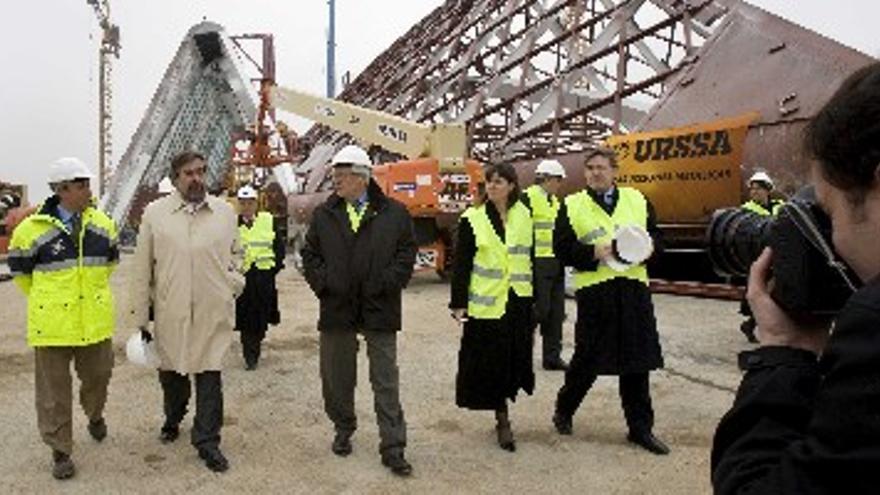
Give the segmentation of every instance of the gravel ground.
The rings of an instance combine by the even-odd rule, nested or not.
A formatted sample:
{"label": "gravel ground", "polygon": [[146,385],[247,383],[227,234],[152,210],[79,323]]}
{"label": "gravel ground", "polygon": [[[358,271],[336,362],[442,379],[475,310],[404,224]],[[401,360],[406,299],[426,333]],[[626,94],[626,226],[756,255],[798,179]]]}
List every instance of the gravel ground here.
{"label": "gravel ground", "polygon": [[[657,433],[674,450],[669,457],[657,457],[627,444],[615,377],[600,378],[574,419],[574,436],[559,437],[550,423],[554,399],[564,375],[538,369],[535,396],[521,396],[510,411],[519,448],[513,455],[495,446],[492,414],[457,409],[454,404],[454,382],[459,330],[447,314],[448,287],[429,274],[417,275],[404,294],[404,330],[399,340],[402,398],[409,429],[407,456],[416,471],[411,479],[397,479],[379,464],[378,441],[364,351],[360,353],[357,407],[360,427],[354,438],[355,453],[344,459],[331,454],[332,427],[323,414],[318,372],[316,320],[318,304],[302,278],[290,268],[279,276],[283,323],[270,331],[259,370],[244,372],[237,342],[226,357],[224,377],[225,417],[222,446],[233,467],[225,475],[212,474],[200,462],[186,435],[170,447],[159,443],[156,436],[162,419],[160,390],[155,372],[127,363],[121,346],[133,330],[124,317],[127,256],[114,277],[120,317],[115,341],[117,356],[106,414],[110,435],[101,445],[93,443],[85,430],[86,420],[77,404],[74,408],[76,478],[61,484],[50,477],[50,451],[39,441],[33,403],[33,354],[25,344],[25,300],[12,282],[0,282],[0,439],[0,493],[48,493],[62,489],[67,493],[499,493],[512,493],[709,494],[709,456],[714,426],[730,405],[739,377],[735,364],[736,352],[748,346],[738,331],[737,303],[658,295],[655,302],[667,368],[651,374]],[[564,358],[572,352],[574,301],[567,301]]]}

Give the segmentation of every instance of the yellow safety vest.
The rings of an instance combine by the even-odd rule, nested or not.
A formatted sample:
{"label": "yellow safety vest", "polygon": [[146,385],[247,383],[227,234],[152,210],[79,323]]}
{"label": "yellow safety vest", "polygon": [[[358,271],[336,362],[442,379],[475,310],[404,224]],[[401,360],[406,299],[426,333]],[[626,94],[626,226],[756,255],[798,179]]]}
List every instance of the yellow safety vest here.
{"label": "yellow safety vest", "polygon": [[273,248],[273,244],[275,237],[272,214],[266,212],[258,212],[251,227],[244,225],[239,225],[239,232],[242,244],[245,251],[243,270],[248,271],[254,263],[259,270],[269,270],[275,267],[275,254]]}
{"label": "yellow safety vest", "polygon": [[554,257],[553,246],[553,231],[557,214],[559,209],[559,201],[555,196],[549,195],[541,186],[536,184],[530,187],[525,191],[529,199],[532,211],[534,230],[534,234],[535,256],[541,258],[550,258]]}
{"label": "yellow safety vest", "polygon": [[532,220],[528,210],[522,203],[518,202],[508,212],[504,242],[500,239],[493,227],[484,205],[468,208],[462,215],[470,224],[475,236],[476,250],[469,285],[468,315],[481,319],[500,319],[504,314],[508,297],[508,291],[512,288],[519,297],[531,297],[533,293],[532,284],[531,250],[532,246]]}
{"label": "yellow safety vest", "polygon": [[[637,190],[626,187],[620,187],[618,201],[611,217],[593,199],[585,190],[566,197],[565,202],[569,222],[579,242],[592,245],[603,244],[611,244],[618,226],[637,225],[647,228],[647,203],[645,197]],[[643,264],[635,265],[623,272],[618,272],[601,263],[596,271],[575,271],[574,280],[576,289],[592,286],[619,277],[628,278],[648,284],[647,268]]]}
{"label": "yellow safety vest", "polygon": [[784,203],[779,200],[773,199],[770,203],[770,210],[767,209],[762,205],[752,200],[748,201],[741,206],[742,209],[755,213],[762,216],[776,216]]}
{"label": "yellow safety vest", "polygon": [[[33,347],[52,346],[85,346],[111,338],[115,328],[114,299],[109,284],[109,278],[118,260],[117,235],[115,224],[104,213],[89,205],[82,213],[80,233],[73,233],[52,213],[58,199],[54,197],[38,208],[38,212],[26,218],[15,230],[10,245],[8,264],[17,284],[27,296],[28,344]],[[73,236],[78,236],[78,250],[74,243]]]}
{"label": "yellow safety vest", "polygon": [[351,230],[356,233],[359,229],[360,224],[367,210],[368,202],[365,202],[359,213],[357,210],[352,204],[346,201],[346,208],[350,222]]}

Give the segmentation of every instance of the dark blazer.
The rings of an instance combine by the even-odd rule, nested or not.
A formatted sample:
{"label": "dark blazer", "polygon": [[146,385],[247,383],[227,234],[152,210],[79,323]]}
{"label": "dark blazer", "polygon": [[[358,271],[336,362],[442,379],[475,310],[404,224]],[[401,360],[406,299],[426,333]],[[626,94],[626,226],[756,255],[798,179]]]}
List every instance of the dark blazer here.
{"label": "dark blazer", "polygon": [[386,196],[372,179],[368,188],[368,206],[357,233],[352,231],[344,200],[334,193],[323,204],[316,208],[301,252],[306,280],[320,301],[319,331],[343,331],[369,330],[396,331],[401,330],[401,292],[412,275],[417,248],[414,238],[412,218],[402,204]]}

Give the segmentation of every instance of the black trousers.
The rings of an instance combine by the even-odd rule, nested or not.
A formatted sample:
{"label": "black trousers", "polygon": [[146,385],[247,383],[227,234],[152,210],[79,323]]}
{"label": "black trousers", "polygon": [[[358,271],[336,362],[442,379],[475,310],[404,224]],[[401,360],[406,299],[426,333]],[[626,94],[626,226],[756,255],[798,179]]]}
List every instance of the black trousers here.
{"label": "black trousers", "polygon": [[[637,433],[651,432],[654,422],[654,414],[649,387],[649,372],[624,374],[619,376],[619,393],[627,424],[630,432]],[[564,386],[560,389],[557,397],[556,408],[557,413],[564,416],[573,416],[589,390],[595,382],[597,374],[577,369],[576,360],[566,373]]]}
{"label": "black trousers", "polygon": [[265,335],[264,333],[253,332],[249,331],[240,331],[240,341],[242,346],[244,362],[249,365],[256,365],[258,362],[261,355],[261,345]]}
{"label": "black trousers", "polygon": [[534,268],[535,312],[542,337],[542,356],[544,363],[559,360],[562,347],[562,329],[565,316],[564,311],[565,302],[564,285],[564,273],[560,264],[555,258],[536,258]]}
{"label": "black trousers", "polygon": [[[209,449],[218,447],[221,439],[220,432],[223,422],[223,399],[221,375],[220,371],[207,371],[195,374],[196,402],[196,412],[191,433],[191,444],[200,449]],[[159,379],[163,390],[165,422],[162,429],[166,429],[178,426],[186,414],[191,393],[190,377],[173,371],[159,370]]]}

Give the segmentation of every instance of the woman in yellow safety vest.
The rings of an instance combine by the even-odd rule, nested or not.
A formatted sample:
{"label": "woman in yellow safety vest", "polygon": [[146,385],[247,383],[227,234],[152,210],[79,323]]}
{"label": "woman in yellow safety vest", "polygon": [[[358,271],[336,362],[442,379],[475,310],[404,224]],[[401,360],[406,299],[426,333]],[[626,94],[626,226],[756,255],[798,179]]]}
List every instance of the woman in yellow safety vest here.
{"label": "woman in yellow safety vest", "polygon": [[453,317],[463,326],[456,382],[456,404],[462,408],[495,411],[497,439],[500,447],[511,452],[515,451],[515,443],[508,414],[507,399],[515,400],[519,388],[532,395],[535,379],[532,367],[532,267],[533,245],[532,222],[529,210],[518,200],[520,193],[515,169],[509,163],[489,166],[486,171],[486,194],[479,206],[472,206],[462,214],[459,224],[452,282],[450,307]]}

